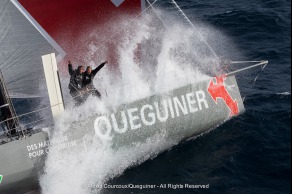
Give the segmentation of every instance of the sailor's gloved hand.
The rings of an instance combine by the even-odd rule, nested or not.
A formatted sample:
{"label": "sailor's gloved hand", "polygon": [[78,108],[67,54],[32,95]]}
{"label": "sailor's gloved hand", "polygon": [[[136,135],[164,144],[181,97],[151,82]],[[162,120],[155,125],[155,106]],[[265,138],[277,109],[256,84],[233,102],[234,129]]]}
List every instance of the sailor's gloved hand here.
{"label": "sailor's gloved hand", "polygon": [[104,64],[107,64],[108,62],[109,61],[105,61]]}

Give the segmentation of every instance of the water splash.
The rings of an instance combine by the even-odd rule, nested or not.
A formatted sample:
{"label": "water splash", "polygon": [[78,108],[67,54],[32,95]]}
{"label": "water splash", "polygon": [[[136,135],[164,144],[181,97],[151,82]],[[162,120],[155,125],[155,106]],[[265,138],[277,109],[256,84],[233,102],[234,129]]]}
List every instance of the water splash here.
{"label": "water splash", "polygon": [[[73,122],[75,127],[85,119],[95,114],[107,112],[106,106],[115,106],[133,101],[147,96],[176,88],[190,83],[194,83],[210,78],[206,74],[215,60],[212,53],[207,54],[202,41],[193,29],[181,23],[168,21],[168,28],[162,27],[160,22],[151,14],[147,14],[133,22],[128,23],[129,20],[124,18],[115,24],[115,28],[124,28],[127,33],[123,34],[123,38],[120,42],[117,54],[118,68],[114,70],[109,68],[103,68],[102,75],[94,80],[94,84],[99,88],[103,96],[103,101],[101,102],[91,96],[82,106],[76,108],[70,107],[64,112],[55,126],[51,141],[64,135],[70,133],[74,133],[74,128],[71,127]],[[64,193],[77,194],[102,192],[102,189],[94,187],[102,184],[114,177],[123,173],[125,169],[138,164],[150,158],[154,157],[162,151],[170,148],[179,142],[179,139],[167,139],[167,128],[160,133],[148,139],[143,143],[138,143],[131,147],[123,147],[117,150],[111,149],[110,142],[101,142],[100,140],[93,138],[86,147],[74,147],[64,150],[57,149],[52,143],[50,146],[50,152],[47,157],[44,173],[39,179],[43,194]],[[91,64],[101,58],[100,53],[96,55],[97,46],[92,44],[88,47],[93,51],[86,54]],[[90,34],[94,37],[94,28]],[[199,30],[205,31],[206,27]],[[220,33],[216,36],[222,36]]]}

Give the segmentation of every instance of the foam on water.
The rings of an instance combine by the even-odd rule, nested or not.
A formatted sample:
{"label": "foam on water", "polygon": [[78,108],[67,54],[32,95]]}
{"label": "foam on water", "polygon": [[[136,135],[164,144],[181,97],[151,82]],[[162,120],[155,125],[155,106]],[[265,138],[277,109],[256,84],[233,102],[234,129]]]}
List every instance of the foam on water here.
{"label": "foam on water", "polygon": [[[165,28],[150,14],[138,19],[129,24],[128,20],[122,21],[118,23],[118,28],[123,28],[129,31],[125,35],[119,49],[119,71],[113,71],[107,67],[103,69],[102,76],[94,81],[97,86],[102,86],[107,90],[106,95],[102,89],[101,91],[104,97],[102,103],[95,98],[91,97],[80,107],[68,107],[60,117],[59,121],[55,124],[55,128],[51,138],[51,141],[70,132],[73,133],[71,126],[72,123],[78,123],[96,113],[107,113],[107,106],[116,106],[123,103],[127,103],[153,94],[158,93],[179,87],[187,84],[201,81],[210,78],[204,72],[204,68],[207,62],[216,60],[211,53],[202,55],[199,47],[202,45],[200,40],[192,28],[175,22]],[[162,151],[170,148],[174,145],[178,143],[179,139],[166,139],[167,128],[161,134],[151,137],[144,143],[139,143],[132,147],[124,147],[117,150],[111,149],[110,142],[102,142],[94,137],[85,152],[83,148],[74,147],[64,150],[57,149],[52,143],[50,146],[50,152],[47,157],[44,173],[40,178],[40,184],[42,189],[42,193],[47,194],[62,193],[79,194],[95,192],[102,190],[96,188],[111,178],[121,174],[132,165],[136,165],[150,158],[154,157]],[[140,56],[141,60],[137,60],[137,46],[142,45]],[[91,63],[98,60],[88,52],[88,57],[92,56]],[[88,45],[92,50],[96,49],[94,45]],[[222,37],[222,33],[215,36]],[[203,28],[199,30],[207,30]]]}

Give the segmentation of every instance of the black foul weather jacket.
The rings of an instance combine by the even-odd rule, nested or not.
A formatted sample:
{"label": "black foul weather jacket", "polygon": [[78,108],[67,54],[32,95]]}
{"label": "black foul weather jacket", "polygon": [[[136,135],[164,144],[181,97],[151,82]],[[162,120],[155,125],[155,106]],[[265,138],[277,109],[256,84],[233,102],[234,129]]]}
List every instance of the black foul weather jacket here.
{"label": "black foul weather jacket", "polygon": [[99,70],[104,67],[105,63],[100,64],[97,68],[96,68],[93,70],[92,70],[91,74],[88,74],[86,71],[83,75],[83,81],[82,83],[83,87],[87,87],[89,89],[94,89],[93,82],[92,83],[93,79]]}
{"label": "black foul weather jacket", "polygon": [[78,69],[73,70],[72,64],[68,64],[68,70],[71,77],[70,76],[69,90],[72,91],[79,91],[82,87],[82,82],[83,74],[79,74]]}

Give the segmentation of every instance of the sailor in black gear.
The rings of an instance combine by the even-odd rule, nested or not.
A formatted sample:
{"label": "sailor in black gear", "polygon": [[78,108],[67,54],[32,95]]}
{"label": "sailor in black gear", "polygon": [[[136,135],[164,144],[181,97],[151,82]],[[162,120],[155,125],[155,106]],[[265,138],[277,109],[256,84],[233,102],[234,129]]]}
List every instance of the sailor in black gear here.
{"label": "sailor in black gear", "polygon": [[70,76],[70,81],[69,86],[70,94],[74,100],[76,105],[79,105],[82,101],[82,82],[84,71],[84,70],[83,66],[78,66],[78,68],[74,70],[72,66],[72,65],[71,61],[68,61],[68,70],[71,77]]}
{"label": "sailor in black gear", "polygon": [[93,71],[92,69],[89,65],[86,69],[86,70],[83,75],[83,84],[82,82],[84,89],[85,87],[88,92],[88,94],[93,94],[91,95],[96,96],[100,99],[101,99],[101,95],[99,91],[94,87],[93,83],[93,79],[99,70],[103,68],[106,63],[107,65],[108,61],[105,61],[105,62],[101,64],[96,68]]}

